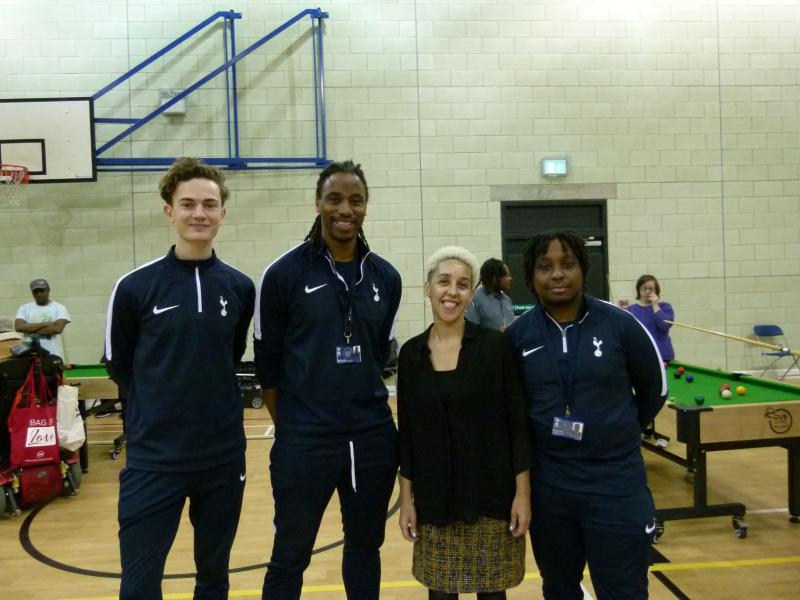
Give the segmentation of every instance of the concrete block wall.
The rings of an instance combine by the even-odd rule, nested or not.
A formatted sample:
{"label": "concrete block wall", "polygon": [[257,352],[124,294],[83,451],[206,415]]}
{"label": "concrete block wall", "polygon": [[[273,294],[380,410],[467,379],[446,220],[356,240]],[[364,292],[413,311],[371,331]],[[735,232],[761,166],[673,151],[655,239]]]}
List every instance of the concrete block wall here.
{"label": "concrete block wall", "polygon": [[[608,186],[609,275],[613,299],[633,296],[633,282],[645,271],[657,276],[680,321],[748,337],[755,322],[779,322],[792,340],[800,340],[800,173],[800,6],[776,0],[565,1],[555,5],[537,0],[332,0],[320,6],[331,15],[324,28],[329,157],[361,161],[371,186],[366,235],[374,249],[398,266],[406,283],[398,337],[405,340],[429,323],[422,292],[424,257],[443,244],[460,243],[483,259],[501,254],[499,190],[506,186]],[[69,360],[88,363],[100,357],[106,299],[118,276],[164,252],[172,238],[156,189],[158,174],[102,174],[96,183],[28,186],[19,208],[0,211],[0,314],[12,314],[28,297],[27,281],[40,275],[51,280],[54,298],[67,304],[74,318],[66,333]],[[239,50],[309,5],[299,2],[240,1],[232,4],[178,0],[10,1],[16,26],[0,28],[0,53],[7,65],[0,77],[0,98],[90,95],[212,12],[233,8],[244,15],[236,24]],[[306,25],[297,26],[239,64],[242,153],[289,155],[313,153],[311,42]],[[252,171],[228,173],[233,200],[217,246],[221,256],[256,279],[269,262],[303,238],[313,219],[314,171]],[[114,149],[112,156],[225,153],[224,82],[220,76],[188,99],[186,117],[160,117]],[[160,90],[180,88],[223,62],[219,26],[98,102],[97,116],[137,116],[157,106]],[[756,369],[764,362],[756,348],[677,328],[672,335],[680,358],[713,367]],[[570,175],[561,181],[540,176],[542,157],[568,157]],[[98,126],[98,140],[107,140],[119,130]]]}

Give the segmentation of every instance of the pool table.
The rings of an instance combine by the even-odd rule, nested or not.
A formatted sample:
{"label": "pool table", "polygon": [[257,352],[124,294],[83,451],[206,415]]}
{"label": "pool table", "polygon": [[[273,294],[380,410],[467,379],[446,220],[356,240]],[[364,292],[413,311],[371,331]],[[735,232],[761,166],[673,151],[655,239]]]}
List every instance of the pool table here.
{"label": "pool table", "polygon": [[105,364],[74,364],[65,366],[64,373],[65,383],[78,386],[80,400],[101,399],[118,399],[118,392],[117,385],[110,379]]}
{"label": "pool table", "polygon": [[[747,534],[747,525],[744,519],[746,509],[743,503],[707,504],[706,452],[780,445],[788,451],[788,505],[791,522],[800,523],[800,387],[749,375],[696,366],[672,360],[667,369],[669,391],[667,404],[655,419],[655,441],[643,440],[644,447],[688,469],[694,475],[693,506],[661,509],[656,511],[660,524],[659,533],[663,532],[663,521],[731,515],[737,535],[743,539]],[[677,447],[657,443],[659,439],[682,442],[685,446],[685,454]],[[729,384],[733,395],[728,400],[720,397],[721,384]],[[674,375],[681,366],[685,371],[679,379]],[[746,387],[745,395],[737,394],[736,387]],[[704,396],[704,402],[697,405],[696,396]],[[695,381],[687,382],[687,375],[691,375]]]}
{"label": "pool table", "polygon": [[[86,427],[86,419],[90,414],[86,409],[86,400],[115,400],[119,399],[118,386],[110,379],[105,364],[67,364],[64,368],[63,375],[66,384],[77,386],[79,391],[79,408],[84,421],[84,427]],[[81,448],[79,452],[80,462],[83,472],[88,472],[89,463],[88,456],[88,430],[87,432],[87,441]],[[123,439],[119,436],[114,442],[114,448],[111,453],[112,458],[116,459],[120,454]]]}

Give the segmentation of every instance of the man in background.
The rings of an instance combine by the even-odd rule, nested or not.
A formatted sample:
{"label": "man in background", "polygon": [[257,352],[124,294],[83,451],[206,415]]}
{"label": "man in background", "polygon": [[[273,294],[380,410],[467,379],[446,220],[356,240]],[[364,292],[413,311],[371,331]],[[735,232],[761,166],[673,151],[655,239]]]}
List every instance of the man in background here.
{"label": "man in background", "polygon": [[16,331],[24,334],[27,340],[37,342],[43,348],[52,354],[64,359],[62,333],[65,327],[70,321],[70,316],[65,306],[50,299],[50,290],[49,283],[43,278],[31,280],[30,287],[34,300],[19,307],[14,324]]}

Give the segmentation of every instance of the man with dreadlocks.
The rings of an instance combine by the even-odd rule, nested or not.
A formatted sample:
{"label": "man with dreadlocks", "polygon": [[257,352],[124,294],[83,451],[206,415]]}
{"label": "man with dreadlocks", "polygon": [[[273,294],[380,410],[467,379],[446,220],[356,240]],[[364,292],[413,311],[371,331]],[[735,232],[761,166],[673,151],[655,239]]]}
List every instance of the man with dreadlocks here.
{"label": "man with dreadlocks", "polygon": [[657,346],[644,327],[628,311],[584,293],[589,261],[584,242],[575,232],[551,231],[535,235],[523,251],[525,281],[538,303],[507,328],[523,378],[533,442],[531,539],[535,558],[543,580],[543,593],[546,600],[579,600],[584,598],[580,583],[587,562],[598,600],[619,599],[646,600],[650,547],[656,527],[654,505],[648,488],[640,446],[641,427],[651,422],[664,403],[667,389],[663,366]]}
{"label": "man with dreadlocks", "polygon": [[319,176],[316,188],[316,219],[305,241],[270,264],[262,275],[256,300],[254,349],[256,366],[266,404],[275,423],[276,436],[270,455],[270,469],[275,511],[275,537],[261,598],[272,600],[295,600],[300,597],[304,571],[308,565],[323,513],[335,489],[339,494],[344,532],[343,577],[348,600],[374,600],[380,596],[380,548],[384,539],[385,521],[398,463],[395,425],[387,402],[388,394],[380,375],[387,361],[401,295],[401,277],[394,267],[369,249],[362,228],[368,205],[368,186],[360,165],[347,161],[328,165]]}

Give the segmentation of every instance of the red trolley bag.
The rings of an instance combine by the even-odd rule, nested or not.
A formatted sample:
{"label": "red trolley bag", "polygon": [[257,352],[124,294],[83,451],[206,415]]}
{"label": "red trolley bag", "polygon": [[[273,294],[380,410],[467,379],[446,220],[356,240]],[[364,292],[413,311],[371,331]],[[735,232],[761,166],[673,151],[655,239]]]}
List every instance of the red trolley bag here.
{"label": "red trolley bag", "polygon": [[32,362],[23,384],[17,392],[8,417],[8,426],[10,437],[10,466],[20,468],[20,505],[27,505],[44,498],[59,495],[63,489],[63,482],[56,426],[57,418],[56,402],[49,388],[43,372],[40,358],[36,357]]}
{"label": "red trolley bag", "polygon": [[22,508],[26,508],[35,502],[62,494],[64,487],[64,482],[60,464],[52,464],[23,468],[19,474],[19,503]]}

